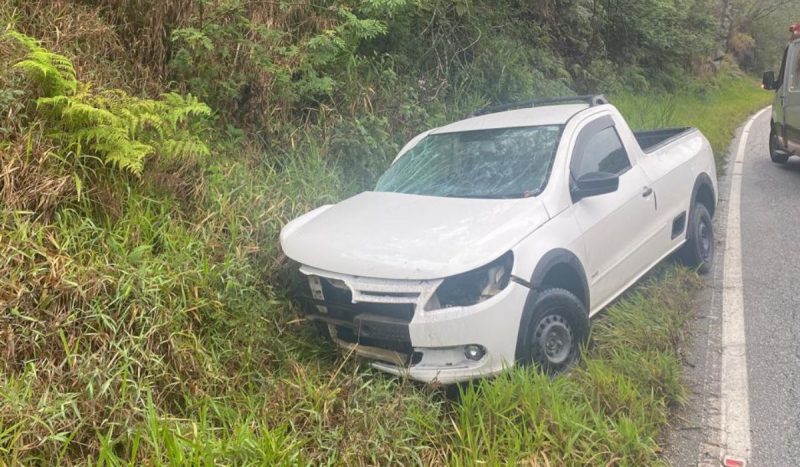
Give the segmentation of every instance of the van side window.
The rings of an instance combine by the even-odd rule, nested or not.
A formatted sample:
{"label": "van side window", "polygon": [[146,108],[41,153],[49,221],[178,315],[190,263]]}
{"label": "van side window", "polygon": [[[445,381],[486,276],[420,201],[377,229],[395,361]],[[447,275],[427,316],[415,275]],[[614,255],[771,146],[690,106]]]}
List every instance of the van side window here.
{"label": "van side window", "polygon": [[779,75],[777,79],[778,86],[779,88],[784,85],[785,79],[787,72],[787,62],[789,58],[789,46],[787,46],[784,51]]}
{"label": "van side window", "polygon": [[791,92],[800,92],[800,45],[794,44],[790,53],[791,62],[788,66],[789,70],[788,90]]}
{"label": "van side window", "polygon": [[621,174],[631,168],[630,159],[614,127],[610,126],[597,130],[588,126],[581,134],[570,167],[573,178],[577,179],[588,173],[595,172],[605,172],[615,174]]}

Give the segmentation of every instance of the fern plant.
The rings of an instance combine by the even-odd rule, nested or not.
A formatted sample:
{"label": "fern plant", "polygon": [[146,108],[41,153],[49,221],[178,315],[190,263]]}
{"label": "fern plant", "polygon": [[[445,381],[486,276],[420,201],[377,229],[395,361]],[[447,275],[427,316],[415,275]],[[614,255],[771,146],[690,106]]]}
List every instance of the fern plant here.
{"label": "fern plant", "polygon": [[183,96],[172,93],[165,94],[158,100],[137,98],[121,90],[93,92],[89,86],[78,81],[72,64],[68,58],[45,50],[38,41],[23,34],[13,31],[7,34],[28,50],[26,56],[14,66],[25,71],[41,90],[43,95],[36,100],[38,108],[52,130],[51,137],[60,143],[64,152],[99,157],[104,163],[140,176],[147,156],[168,158],[203,157],[210,152],[191,122],[194,117],[211,115],[211,109],[191,95]]}
{"label": "fern plant", "polygon": [[70,60],[63,56],[46,50],[39,41],[16,31],[10,30],[5,35],[15,40],[27,50],[27,54],[22,60],[15,64],[15,67],[24,70],[40,87],[45,96],[68,95],[75,93],[78,87],[78,83],[75,70]]}

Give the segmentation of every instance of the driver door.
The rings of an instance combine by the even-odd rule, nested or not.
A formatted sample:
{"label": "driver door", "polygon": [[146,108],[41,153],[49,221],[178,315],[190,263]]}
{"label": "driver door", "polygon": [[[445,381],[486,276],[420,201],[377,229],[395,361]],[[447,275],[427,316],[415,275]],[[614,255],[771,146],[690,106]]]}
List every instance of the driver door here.
{"label": "driver door", "polygon": [[632,161],[617,132],[611,117],[604,116],[589,123],[580,131],[570,163],[570,177],[573,182],[587,173],[598,171],[617,174],[619,178],[619,187],[616,192],[581,199],[573,203],[574,216],[582,232],[588,257],[587,273],[592,292],[592,308],[604,304],[657,259],[657,252],[648,247],[656,217],[654,195],[648,178],[642,169]]}
{"label": "driver door", "polygon": [[780,95],[780,101],[778,112],[782,112],[783,121],[782,136],[786,144],[785,145],[789,150],[795,153],[800,153],[800,42],[794,42],[788,48],[784,71],[785,77],[783,85],[779,91]]}

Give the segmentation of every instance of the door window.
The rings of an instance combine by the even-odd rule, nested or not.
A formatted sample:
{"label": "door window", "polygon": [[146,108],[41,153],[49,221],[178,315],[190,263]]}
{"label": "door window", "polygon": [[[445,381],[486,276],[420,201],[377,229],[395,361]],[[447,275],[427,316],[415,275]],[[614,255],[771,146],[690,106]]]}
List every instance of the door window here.
{"label": "door window", "polygon": [[621,174],[631,168],[630,159],[613,125],[613,120],[606,117],[590,124],[580,133],[570,168],[572,176],[576,180],[587,173],[596,172],[605,172],[615,174]]}
{"label": "door window", "polygon": [[790,49],[788,45],[784,51],[779,75],[777,81],[779,88],[783,87],[785,78],[787,74],[787,64],[789,57],[789,51]]}
{"label": "door window", "polygon": [[791,46],[791,51],[789,55],[791,60],[787,66],[788,70],[788,90],[791,92],[800,92],[800,44],[795,44]]}

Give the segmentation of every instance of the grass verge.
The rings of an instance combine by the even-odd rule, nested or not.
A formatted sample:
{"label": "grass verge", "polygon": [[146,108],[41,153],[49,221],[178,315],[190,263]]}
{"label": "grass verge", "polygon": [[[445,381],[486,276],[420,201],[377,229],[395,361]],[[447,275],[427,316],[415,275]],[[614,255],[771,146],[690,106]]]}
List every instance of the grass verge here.
{"label": "grass verge", "polygon": [[[4,376],[0,389],[4,401],[0,451],[9,464],[88,462],[100,465],[156,464],[185,465],[211,465],[219,463],[268,465],[373,464],[460,465],[529,463],[533,465],[653,465],[659,462],[657,436],[667,420],[669,407],[683,400],[678,354],[683,325],[690,316],[692,292],[699,282],[695,274],[686,269],[668,265],[608,310],[594,325],[592,344],[579,367],[554,380],[525,368],[512,369],[500,377],[464,387],[457,401],[448,401],[440,393],[366,370],[351,360],[296,363],[253,384],[230,388],[217,395],[195,395],[178,415],[164,412],[165,401],[158,401],[151,391],[143,390],[141,419],[132,415],[129,425],[91,419],[79,399],[87,396],[57,389],[47,390],[35,383],[42,377],[32,365],[11,378]],[[140,390],[132,386],[110,389],[117,404],[100,409],[124,411],[129,391]],[[97,444],[86,457],[76,455],[76,435],[86,442],[85,431],[93,433],[87,440]],[[66,419],[75,420],[68,431],[57,431]]]}
{"label": "grass verge", "polygon": [[592,343],[579,366],[566,375],[551,380],[527,369],[514,369],[496,380],[482,382],[466,391],[455,407],[453,446],[455,463],[465,465],[484,460],[491,465],[518,463],[537,465],[652,465],[658,463],[657,435],[667,421],[669,406],[683,401],[684,389],[680,381],[681,370],[677,352],[682,340],[682,327],[691,315],[692,292],[698,284],[697,276],[687,269],[670,266],[660,271],[606,311],[603,317],[594,322]]}

